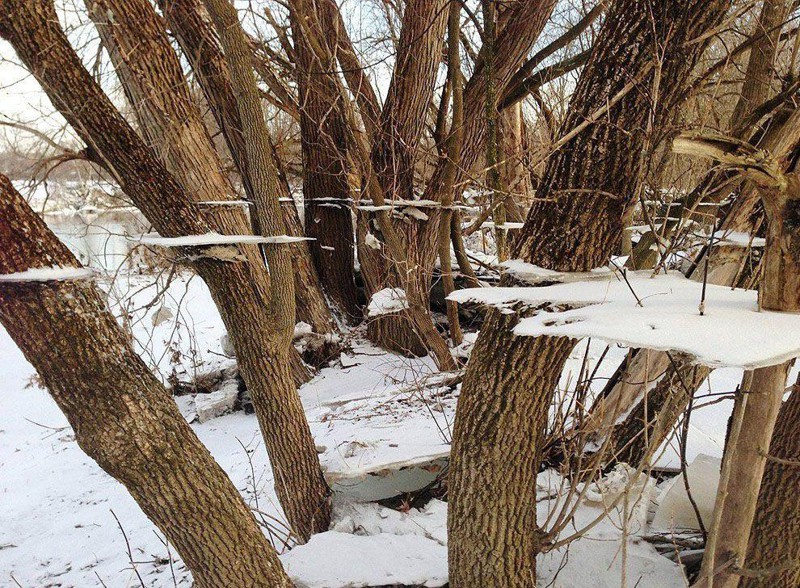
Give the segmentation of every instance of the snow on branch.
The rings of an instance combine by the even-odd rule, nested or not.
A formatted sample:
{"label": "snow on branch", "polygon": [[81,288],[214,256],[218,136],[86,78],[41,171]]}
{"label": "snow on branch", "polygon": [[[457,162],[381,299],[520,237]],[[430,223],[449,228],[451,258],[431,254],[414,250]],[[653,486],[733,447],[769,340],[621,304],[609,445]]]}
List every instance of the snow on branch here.
{"label": "snow on branch", "polygon": [[238,207],[247,208],[253,204],[249,201],[245,200],[211,200],[207,201],[200,201],[196,203],[200,206],[211,207]]}
{"label": "snow on branch", "polygon": [[90,280],[96,278],[96,272],[90,268],[68,267],[53,266],[51,267],[32,268],[25,271],[8,274],[0,274],[0,283],[48,282],[62,281]]}
{"label": "snow on branch", "polygon": [[759,311],[757,292],[707,284],[704,317],[698,313],[702,284],[675,273],[653,277],[649,272],[627,272],[626,276],[615,275],[606,280],[580,281],[543,287],[512,287],[466,289],[454,293],[448,298],[460,303],[475,302],[494,306],[506,312],[517,306],[531,308],[534,314],[520,320],[513,332],[521,336],[545,336],[579,338],[593,337],[630,347],[679,352],[693,357],[696,363],[713,367],[726,366],[753,369],[781,363],[800,355],[800,314]]}

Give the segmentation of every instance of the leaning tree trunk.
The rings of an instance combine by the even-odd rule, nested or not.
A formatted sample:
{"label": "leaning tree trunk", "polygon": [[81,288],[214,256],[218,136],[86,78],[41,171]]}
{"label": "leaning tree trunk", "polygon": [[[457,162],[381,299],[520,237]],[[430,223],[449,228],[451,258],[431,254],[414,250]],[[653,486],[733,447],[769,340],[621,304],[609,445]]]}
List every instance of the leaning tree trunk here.
{"label": "leaning tree trunk", "polygon": [[[669,3],[620,0],[612,7],[574,94],[562,132],[566,133],[587,121],[595,120],[551,157],[537,195],[543,199],[534,203],[515,249],[516,255],[533,264],[562,271],[590,270],[605,264],[620,242],[625,206],[636,186],[651,96],[637,88],[649,88],[652,80],[652,47],[663,43],[666,58],[661,64],[656,128],[669,120],[693,66],[703,48],[703,43],[686,43],[720,21],[729,2],[690,0]],[[535,585],[535,555],[545,549],[536,526],[536,476],[539,469],[542,437],[553,394],[574,341],[548,338],[525,339],[512,336],[511,329],[519,317],[491,310],[469,362],[456,415],[451,459],[448,514],[450,583],[454,588],[477,586],[514,587]],[[609,111],[600,117],[593,114],[604,107]]]}
{"label": "leaning tree trunk", "polygon": [[[241,121],[230,79],[230,74],[213,27],[200,0],[158,0],[167,24],[171,28],[191,66],[239,173],[248,202],[253,203],[257,200],[248,177]],[[296,319],[310,324],[314,331],[331,342],[336,328],[323,294],[319,278],[313,264],[310,247],[304,243],[293,246],[293,261],[295,272]],[[294,203],[288,201],[292,191],[282,171],[280,193],[284,199],[282,208],[284,221],[289,235],[302,236],[304,232]],[[323,344],[316,348],[316,355],[304,357],[315,365],[329,358],[336,346]],[[253,222],[255,232],[259,232],[258,222]],[[280,172],[280,161],[274,156]]]}
{"label": "leaning tree trunk", "polygon": [[[322,476],[314,443],[292,378],[289,348],[285,341],[285,332],[294,317],[276,320],[270,291],[259,277],[263,264],[221,261],[207,248],[196,248],[186,258],[207,284],[233,342],[242,375],[252,395],[256,412],[273,468],[277,495],[292,528],[300,540],[327,528],[330,514],[329,490]],[[52,3],[2,0],[0,4],[0,35],[11,43],[22,61],[38,80],[54,105],[88,146],[87,153],[113,172],[121,187],[158,231],[166,237],[204,234],[215,229],[189,194],[164,168],[115,108],[83,66],[61,29]],[[241,258],[251,246],[234,246],[228,253],[237,253]],[[264,199],[274,198],[273,207],[278,205],[275,193],[256,193]],[[264,225],[266,231],[276,230],[274,226]]]}
{"label": "leaning tree trunk", "polygon": [[[143,511],[165,534],[192,573],[197,587],[214,588],[225,586],[242,588],[292,586],[276,555],[237,490],[183,418],[171,396],[134,351],[129,340],[107,308],[104,296],[91,281],[1,281],[0,286],[0,321],[34,367],[73,428],[78,445],[107,472],[126,487]],[[11,274],[37,268],[81,268],[77,260],[34,213],[4,175],[0,176],[0,274]]]}

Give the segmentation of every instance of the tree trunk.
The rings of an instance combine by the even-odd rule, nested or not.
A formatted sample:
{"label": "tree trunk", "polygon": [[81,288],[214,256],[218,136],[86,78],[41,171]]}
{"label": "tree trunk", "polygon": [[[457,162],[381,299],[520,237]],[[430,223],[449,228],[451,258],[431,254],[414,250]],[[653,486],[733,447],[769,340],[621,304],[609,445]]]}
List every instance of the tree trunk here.
{"label": "tree trunk", "polygon": [[[169,26],[175,35],[194,72],[241,177],[243,186],[249,202],[254,203],[256,198],[247,174],[245,148],[240,117],[231,85],[230,74],[213,27],[200,0],[159,0],[159,4]],[[310,245],[303,243],[295,245],[292,249],[295,274],[295,295],[297,320],[308,323],[323,339],[336,331],[332,316],[322,293],[322,288],[312,260]],[[284,200],[282,210],[287,233],[297,236],[303,236],[303,228],[293,203]],[[323,344],[317,348],[315,357],[306,355],[307,360],[316,365],[329,358],[336,350],[334,345]],[[280,191],[284,199],[290,197],[291,190],[273,148],[273,156],[279,167]],[[256,221],[253,228],[258,232],[259,228]]]}
{"label": "tree trunk", "polygon": [[[131,348],[128,338],[108,310],[103,296],[91,281],[53,281],[45,282],[0,282],[0,320],[28,359],[32,363],[72,427],[79,446],[106,471],[125,486],[148,517],[163,531],[192,573],[197,587],[264,587],[291,586],[274,551],[236,489],[182,417],[170,395]],[[0,275],[36,268],[81,267],[75,258],[34,213],[4,176],[0,176]]]}
{"label": "tree trunk", "polygon": [[[634,79],[640,88],[649,88],[652,80],[652,47],[659,44],[666,48],[661,66],[656,127],[669,120],[704,43],[686,43],[720,21],[729,3],[688,0],[669,3],[622,0],[613,5],[602,28],[591,57],[576,88],[562,132],[571,131],[613,100],[609,112],[569,141],[550,159],[537,195],[548,199],[534,202],[516,247],[516,255],[531,263],[556,270],[573,271],[589,270],[605,264],[620,242],[625,205],[636,187],[650,100],[646,92],[626,90]],[[536,529],[536,482],[546,420],[552,397],[573,342],[563,339],[514,337],[509,331],[518,317],[491,311],[470,359],[457,409],[451,458],[448,514],[450,583],[453,588],[477,586],[511,587],[535,585],[535,556],[547,546],[542,545]],[[511,488],[512,492],[500,492],[497,488]]]}
{"label": "tree trunk", "polygon": [[[333,9],[326,0],[294,0],[289,4],[295,52],[295,71],[299,94],[301,141],[303,160],[305,210],[305,224],[308,235],[316,239],[311,245],[315,265],[327,292],[351,322],[361,317],[354,277],[355,254],[351,194],[346,165],[347,153],[345,120],[340,101],[344,99],[332,78],[337,67],[335,62],[319,62],[310,46],[311,42],[326,43],[326,34],[315,17],[320,11]],[[305,26],[298,26],[298,19],[305,20]]]}
{"label": "tree trunk", "polygon": [[[195,259],[193,266],[208,286],[233,342],[241,372],[251,394],[275,475],[277,493],[290,524],[300,540],[306,540],[313,532],[327,529],[329,517],[329,491],[320,471],[317,454],[296,389],[290,377],[290,350],[286,340],[286,331],[293,323],[293,318],[276,321],[270,292],[260,278],[264,263],[231,262],[216,260],[206,248],[188,247],[177,252],[185,259]],[[60,28],[53,5],[48,2],[27,3],[21,0],[2,0],[0,14],[0,35],[10,42],[23,62],[38,80],[54,105],[87,145],[90,154],[113,172],[123,190],[161,234],[167,237],[204,234],[217,228],[202,213],[195,201],[155,158],[149,149],[124,120],[85,69]],[[252,246],[236,246],[238,252],[245,252]],[[275,226],[264,226],[265,230],[276,230]],[[247,259],[252,259],[255,253],[247,253]]]}
{"label": "tree trunk", "polygon": [[[768,449],[763,479],[761,483],[755,517],[749,537],[750,543],[746,565],[747,569],[758,571],[753,577],[744,576],[740,585],[746,588],[764,587],[793,588],[800,584],[800,500],[796,491],[800,469],[797,461],[800,454],[800,436],[797,424],[800,420],[799,397],[796,386],[791,396],[781,409]],[[780,261],[773,257],[765,271],[761,283],[779,286],[773,293],[765,292],[761,305],[767,309],[777,305],[793,313],[800,310],[798,295],[800,291],[800,201],[796,192],[780,211],[773,212],[770,221],[775,228],[771,238],[780,238]],[[782,382],[778,373],[779,385],[785,385],[785,376]]]}
{"label": "tree trunk", "polygon": [[800,380],[798,380],[789,398],[781,407],[774,430],[759,494],[755,517],[749,539],[749,546],[745,563],[748,570],[758,571],[757,575],[741,577],[740,588],[796,588],[800,583],[800,493],[796,492],[800,484],[800,468],[797,463],[800,452],[800,429],[797,425],[800,421]]}
{"label": "tree trunk", "polygon": [[[414,200],[414,170],[417,159],[420,139],[424,126],[442,53],[447,16],[447,3],[442,0],[411,0],[405,7],[395,67],[371,152],[372,163],[385,199]],[[385,314],[372,318],[367,326],[370,340],[383,347],[422,356],[433,348],[442,369],[453,369],[455,365],[444,340],[435,327],[429,311],[429,289],[433,266],[421,264],[417,240],[425,222],[407,216],[398,221],[392,220],[393,230],[403,242],[397,246],[404,249],[405,263],[387,256],[386,251],[360,245],[359,257],[369,298],[386,287],[398,287],[405,290],[411,312]],[[361,234],[366,232],[365,222],[370,224],[369,230],[380,240],[390,242],[383,247],[394,247],[379,223],[372,223],[370,215],[360,214]],[[437,252],[437,231],[427,234],[429,250]],[[393,256],[399,252],[387,252]]]}
{"label": "tree trunk", "polygon": [[751,128],[741,127],[741,123],[772,94],[772,81],[774,77],[774,68],[782,27],[792,3],[786,0],[763,0],[762,8],[751,36],[755,40],[751,48],[744,80],[740,94],[731,117],[729,127],[734,130],[735,136],[749,135]]}
{"label": "tree trunk", "polygon": [[[737,588],[743,570],[747,547],[756,510],[759,491],[769,452],[770,441],[785,391],[786,378],[793,361],[782,364],[758,368],[745,378],[742,393],[737,395],[732,422],[723,460],[720,485],[715,504],[713,524],[706,547],[701,574],[695,586],[726,588]],[[800,178],[793,168],[795,159],[782,163],[762,157],[758,164],[752,166],[752,147],[746,152],[734,138],[724,150],[723,162],[743,171],[744,176],[758,185],[767,220],[766,242],[758,304],[764,310],[797,313],[800,309]],[[718,158],[720,140],[716,139],[708,146],[703,138],[689,138],[675,144],[681,152]],[[776,526],[784,521],[771,521]],[[788,172],[782,171],[781,167],[789,167]]]}

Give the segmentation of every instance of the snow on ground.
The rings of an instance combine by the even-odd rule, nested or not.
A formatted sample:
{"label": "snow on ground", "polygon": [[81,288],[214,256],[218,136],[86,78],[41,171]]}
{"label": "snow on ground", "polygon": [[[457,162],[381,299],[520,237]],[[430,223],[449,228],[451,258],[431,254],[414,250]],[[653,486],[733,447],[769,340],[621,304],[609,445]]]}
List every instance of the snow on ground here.
{"label": "snow on ground", "polygon": [[[331,531],[280,556],[297,585],[312,588],[398,584],[440,586],[446,581],[446,502],[432,501],[422,509],[403,513],[363,501],[436,477],[448,452],[457,391],[448,378],[436,374],[431,360],[412,360],[381,351],[353,336],[339,363],[322,371],[299,391],[328,476],[337,490],[336,517]],[[137,571],[145,586],[190,586],[189,574],[124,489],[80,451],[63,416],[46,393],[30,383],[34,372],[5,332],[0,330],[0,535],[0,586],[140,586]],[[164,274],[156,287],[152,277],[133,277],[114,283],[111,307],[133,330],[142,353],[164,380],[190,381],[194,376],[232,366],[234,360],[224,354],[221,339],[225,331],[202,281],[178,275],[167,287]],[[640,539],[646,525],[631,526],[624,543],[621,523],[607,516],[583,538],[540,558],[540,584],[564,588],[621,587],[624,576],[628,586],[671,588],[685,586],[680,569]],[[254,416],[239,412],[191,425],[251,505],[282,520],[272,488],[273,481]],[[720,454],[729,402],[700,409],[694,417],[688,458],[699,453]],[[586,502],[577,509],[575,525],[580,528],[604,513],[603,504]],[[733,390],[740,375],[739,370],[718,370],[714,390]],[[575,381],[586,347],[578,346],[563,381]],[[606,345],[594,342],[589,348],[590,364],[597,360]],[[192,414],[191,397],[178,397],[185,414]],[[667,464],[676,454],[668,447],[663,459]],[[609,374],[614,362],[599,371],[600,378]],[[613,348],[611,354],[621,360],[624,350]],[[405,477],[391,473],[402,465]]]}

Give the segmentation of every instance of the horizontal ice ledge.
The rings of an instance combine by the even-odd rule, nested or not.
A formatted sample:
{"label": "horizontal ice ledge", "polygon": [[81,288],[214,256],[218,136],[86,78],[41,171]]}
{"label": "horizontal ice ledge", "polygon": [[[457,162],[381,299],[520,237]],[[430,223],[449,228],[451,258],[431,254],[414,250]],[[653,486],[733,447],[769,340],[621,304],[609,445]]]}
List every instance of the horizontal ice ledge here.
{"label": "horizontal ice ledge", "polygon": [[89,280],[95,278],[97,274],[91,269],[87,268],[65,267],[56,266],[52,267],[31,268],[25,271],[8,274],[0,274],[0,283],[48,282],[61,281]]}
{"label": "horizontal ice ledge", "polygon": [[[543,287],[509,287],[465,289],[454,293],[448,298],[460,303],[471,302],[485,304],[509,311],[512,306],[549,307],[519,321],[513,332],[521,336],[561,336],[573,338],[591,337],[631,347],[683,353],[692,357],[696,363],[714,367],[739,367],[750,369],[778,364],[800,356],[800,314],[758,311],[757,292],[707,285],[704,316],[699,313],[702,285],[676,273],[651,277],[650,272],[628,272],[628,285],[618,274],[602,280],[579,281]],[[640,307],[631,290],[642,301]]]}
{"label": "horizontal ice ledge", "polygon": [[312,238],[286,235],[268,236],[246,235],[226,235],[210,232],[205,234],[176,237],[165,237],[155,234],[142,235],[139,242],[148,245],[164,247],[182,247],[243,244],[281,244],[294,243],[313,240]]}

